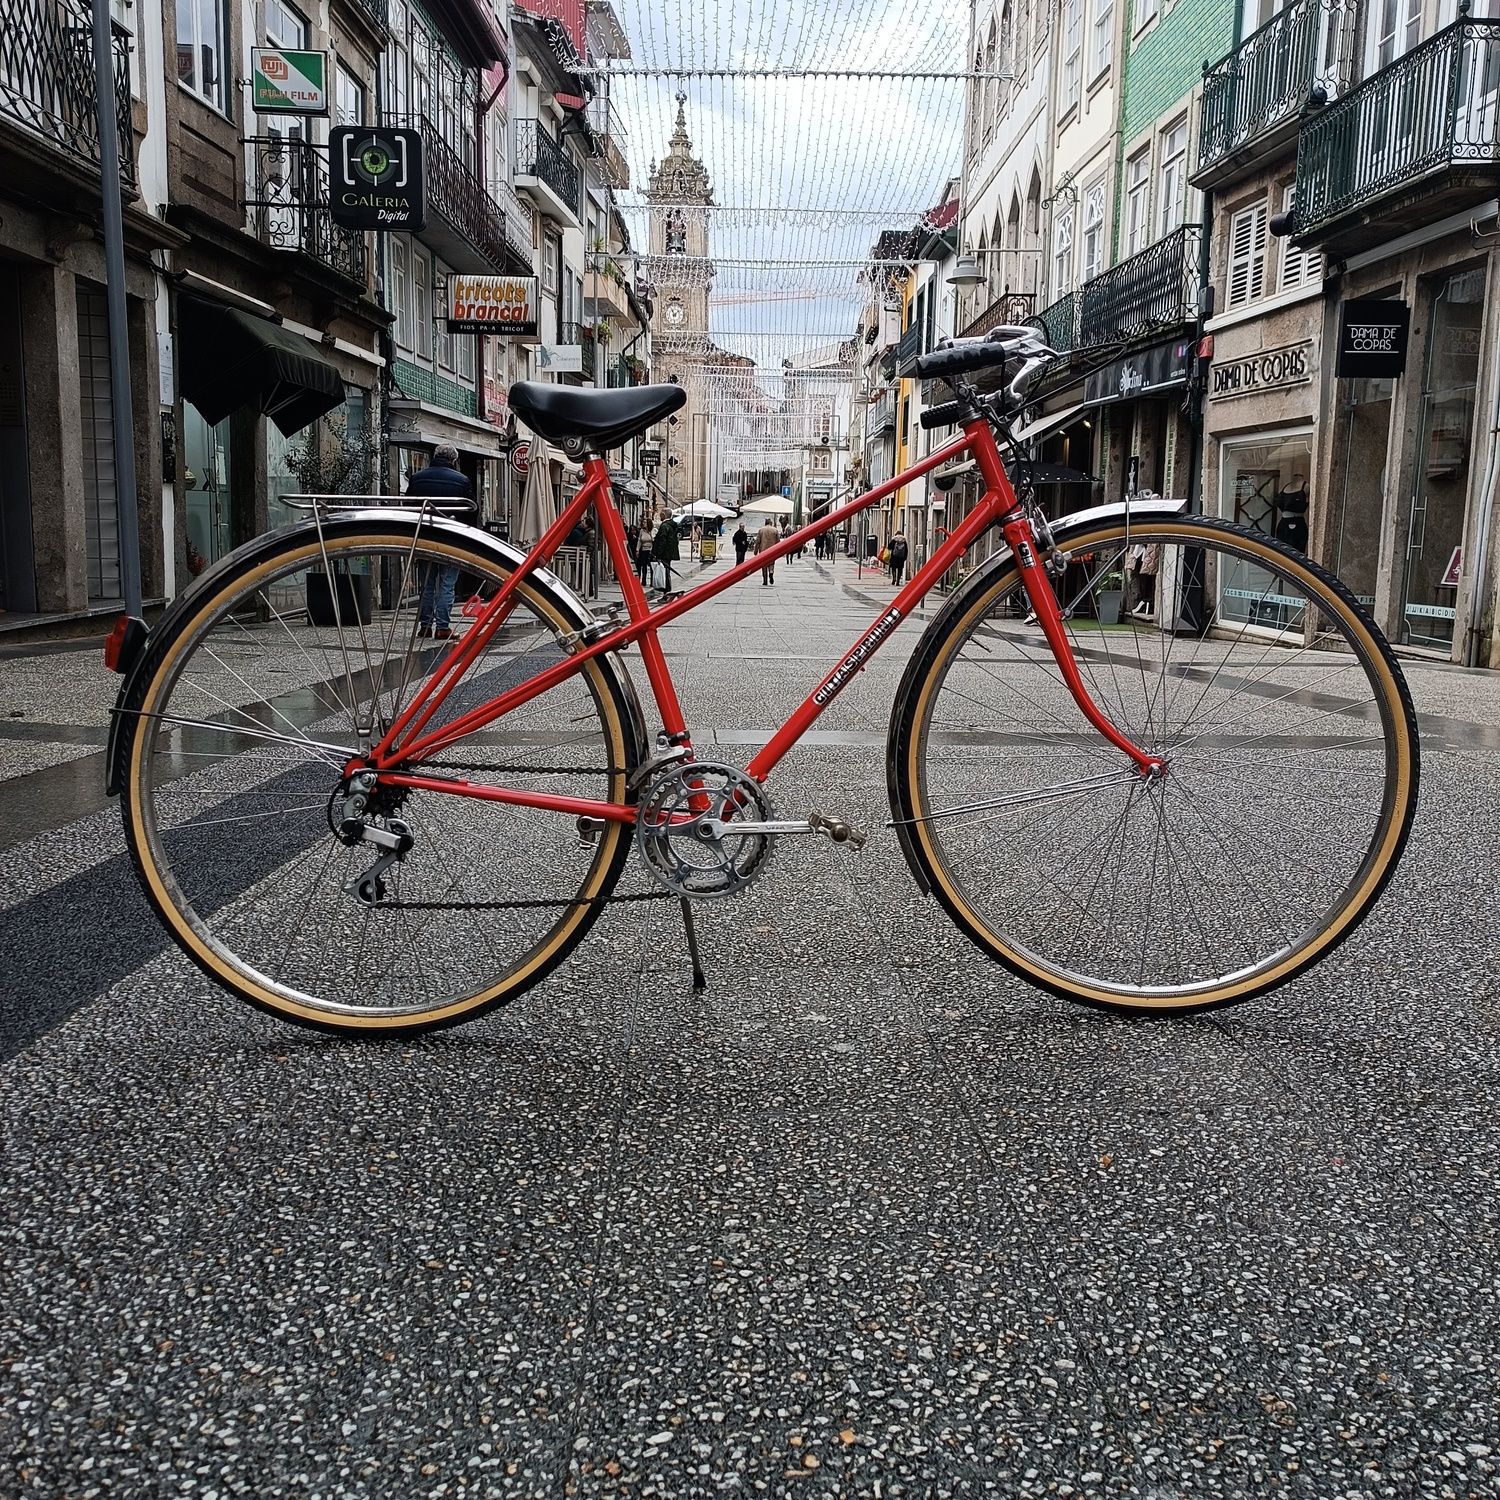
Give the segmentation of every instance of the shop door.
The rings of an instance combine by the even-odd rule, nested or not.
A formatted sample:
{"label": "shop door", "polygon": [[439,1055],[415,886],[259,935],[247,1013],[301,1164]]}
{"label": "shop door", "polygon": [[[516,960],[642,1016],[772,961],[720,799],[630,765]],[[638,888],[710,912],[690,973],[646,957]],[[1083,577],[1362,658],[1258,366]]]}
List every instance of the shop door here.
{"label": "shop door", "polygon": [[231,547],[231,518],[229,484],[229,418],[215,426],[209,424],[192,405],[183,404],[188,568],[195,575],[227,553]]}
{"label": "shop door", "polygon": [[1374,610],[1380,562],[1381,528],[1385,505],[1387,460],[1395,387],[1393,379],[1359,378],[1338,380],[1337,464],[1333,478],[1333,512],[1330,526],[1332,570],[1368,608]]}
{"label": "shop door", "polygon": [[0,264],[0,611],[34,611],[37,605],[31,519],[31,501],[28,462],[23,353],[21,335],[19,278],[12,267]]}
{"label": "shop door", "polygon": [[1483,304],[1484,271],[1477,268],[1450,275],[1434,298],[1426,352],[1417,459],[1407,533],[1407,546],[1398,620],[1398,638],[1409,645],[1452,652],[1467,494],[1469,489]]}
{"label": "shop door", "polygon": [[105,291],[77,284],[78,369],[80,392],[83,486],[87,556],[87,588],[89,601],[112,601],[121,598],[120,540],[118,502],[115,481],[115,436],[110,384],[108,319]]}

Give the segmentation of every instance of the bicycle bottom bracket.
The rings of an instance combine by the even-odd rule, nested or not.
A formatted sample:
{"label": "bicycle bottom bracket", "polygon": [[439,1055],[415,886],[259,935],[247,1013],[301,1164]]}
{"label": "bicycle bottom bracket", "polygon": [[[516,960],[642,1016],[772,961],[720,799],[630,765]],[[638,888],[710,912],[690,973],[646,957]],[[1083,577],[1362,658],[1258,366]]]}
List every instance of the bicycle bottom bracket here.
{"label": "bicycle bottom bracket", "polygon": [[636,845],[652,878],[676,895],[693,898],[710,898],[730,895],[745,887],[762,872],[771,853],[773,838],[765,833],[735,833],[735,821],[754,823],[771,821],[772,810],[762,786],[742,770],[725,764],[702,761],[680,764],[664,771],[651,782],[637,812]]}

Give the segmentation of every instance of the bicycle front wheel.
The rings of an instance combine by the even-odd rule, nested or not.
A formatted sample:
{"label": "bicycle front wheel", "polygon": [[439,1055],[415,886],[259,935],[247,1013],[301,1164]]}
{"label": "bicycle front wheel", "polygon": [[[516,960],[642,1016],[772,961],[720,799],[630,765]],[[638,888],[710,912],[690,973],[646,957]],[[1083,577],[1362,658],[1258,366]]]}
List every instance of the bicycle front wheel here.
{"label": "bicycle front wheel", "polygon": [[1010,561],[977,576],[934,623],[909,664],[893,720],[889,764],[896,825],[917,875],[979,946],[1034,983],[1068,998],[1128,1009],[1196,1009],[1242,1001],[1279,985],[1330,953],[1370,909],[1400,857],[1416,805],[1419,757],[1415,715],[1394,657],[1363,609],[1336,579],[1275,540],[1222,522],[1188,519],[1102,525],[1068,541],[1071,561],[1057,589],[1073,650],[1090,693],[1121,731],[1168,763],[1160,780],[1148,780],[1086,724],[1066,688]]}
{"label": "bicycle front wheel", "polygon": [[[433,636],[456,584],[449,628],[462,635],[464,600],[491,597],[513,572],[509,555],[458,528],[353,519],[271,537],[246,549],[191,594],[156,633],[139,683],[124,708],[123,809],[128,842],[147,891],[178,944],[210,975],[251,1002],[293,1021],[340,1030],[391,1032],[452,1024],[514,997],[555,967],[588,931],[629,853],[630,827],[610,820],[584,841],[572,815],[428,790],[378,787],[363,814],[376,839],[348,838],[346,764],[443,668],[453,641]],[[531,702],[406,771],[438,778],[601,801],[626,801],[628,776],[639,757],[639,712],[621,667],[597,657]],[[545,576],[528,578],[516,592],[514,610],[445,699],[428,728],[437,728],[570,655],[585,617]],[[411,841],[402,859],[376,867],[398,833]]]}

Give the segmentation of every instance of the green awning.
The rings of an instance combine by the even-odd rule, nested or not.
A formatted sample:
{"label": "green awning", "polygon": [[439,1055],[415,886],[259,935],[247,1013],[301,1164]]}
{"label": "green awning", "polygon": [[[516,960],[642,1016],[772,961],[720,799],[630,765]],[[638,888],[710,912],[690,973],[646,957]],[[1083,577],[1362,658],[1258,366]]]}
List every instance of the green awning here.
{"label": "green awning", "polygon": [[290,437],[345,401],[343,377],[307,339],[253,313],[180,294],[178,301],[178,330],[182,395],[213,425],[246,405],[270,417],[285,436]]}

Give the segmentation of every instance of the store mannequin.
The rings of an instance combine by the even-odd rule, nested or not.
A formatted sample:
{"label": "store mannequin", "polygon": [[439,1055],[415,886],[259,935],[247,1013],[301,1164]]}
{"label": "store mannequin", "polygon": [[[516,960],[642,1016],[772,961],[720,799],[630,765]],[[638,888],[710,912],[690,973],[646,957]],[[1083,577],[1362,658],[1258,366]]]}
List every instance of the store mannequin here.
{"label": "store mannequin", "polygon": [[1309,506],[1307,482],[1304,476],[1294,475],[1290,483],[1277,494],[1276,501],[1277,519],[1275,529],[1276,539],[1305,554],[1309,538],[1309,528],[1307,513]]}

